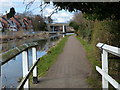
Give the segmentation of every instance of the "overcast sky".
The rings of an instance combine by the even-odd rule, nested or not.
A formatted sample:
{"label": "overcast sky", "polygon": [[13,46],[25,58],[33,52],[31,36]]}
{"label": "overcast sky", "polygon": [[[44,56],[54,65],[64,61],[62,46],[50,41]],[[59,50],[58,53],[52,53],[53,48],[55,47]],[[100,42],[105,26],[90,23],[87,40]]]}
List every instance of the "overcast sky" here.
{"label": "overcast sky", "polygon": [[[21,13],[23,13],[25,11],[25,7],[28,3],[29,2],[34,0],[25,0],[25,2],[23,3],[24,0],[0,0],[0,13],[5,14],[6,10],[8,13],[11,7],[14,7],[16,12]],[[52,15],[52,20],[53,18],[54,22],[63,23],[65,23],[71,20],[73,16],[73,13],[67,12],[69,11],[61,10],[63,11],[58,11],[58,12]],[[40,0],[35,0],[35,1],[32,5],[27,11],[32,11],[33,14],[40,14],[40,8],[36,8],[39,7],[40,3]],[[53,11],[54,9],[54,7],[51,1],[50,5],[49,5],[44,9],[43,14],[45,16],[49,16]]]}

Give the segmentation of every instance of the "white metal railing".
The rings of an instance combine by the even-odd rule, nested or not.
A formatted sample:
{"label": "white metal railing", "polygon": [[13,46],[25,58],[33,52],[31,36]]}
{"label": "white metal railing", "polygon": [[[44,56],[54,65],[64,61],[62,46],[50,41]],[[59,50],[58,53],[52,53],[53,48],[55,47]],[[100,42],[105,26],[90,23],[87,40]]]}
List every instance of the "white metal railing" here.
{"label": "white metal railing", "polygon": [[[3,56],[4,58],[6,54],[10,52],[11,53],[13,53],[8,57],[3,59],[5,60],[1,61],[0,60],[0,65],[3,65],[4,64],[12,58],[21,53],[22,53],[22,63],[23,77],[22,81],[20,83],[17,88],[19,90],[23,89],[21,88],[29,89],[29,80],[28,79],[31,73],[33,72],[33,82],[35,85],[38,81],[37,76],[37,66],[36,66],[38,62],[40,59],[37,59],[37,55],[36,46],[39,44],[37,43],[27,43],[29,44],[24,44],[16,48],[12,49],[7,52],[0,55],[1,58]],[[30,69],[29,70],[28,61],[29,61],[28,58],[28,49],[31,48],[32,48],[32,61],[33,63]],[[2,77],[1,76],[1,70],[0,73],[0,81]],[[0,90],[2,87],[0,83],[0,85]],[[13,55],[14,50],[15,52]]]}
{"label": "white metal railing", "polygon": [[36,84],[38,80],[37,79],[37,66],[36,66],[39,60],[39,58],[37,61],[37,52],[35,47],[32,47],[32,58],[33,64],[31,68],[29,70],[28,65],[28,55],[27,51],[23,51],[22,54],[22,64],[23,74],[23,78],[21,82],[17,88],[19,90],[21,90],[23,88],[29,89],[29,82],[28,77],[29,77],[31,72],[33,71],[33,83]]}
{"label": "white metal railing", "polygon": [[100,67],[96,66],[96,70],[102,75],[102,88],[104,89],[108,89],[108,82],[115,88],[119,90],[120,90],[120,84],[109,75],[108,74],[108,53],[110,53],[119,57],[120,57],[120,48],[108,45],[102,43],[98,43],[97,46],[98,47],[101,49],[102,49],[102,70]]}

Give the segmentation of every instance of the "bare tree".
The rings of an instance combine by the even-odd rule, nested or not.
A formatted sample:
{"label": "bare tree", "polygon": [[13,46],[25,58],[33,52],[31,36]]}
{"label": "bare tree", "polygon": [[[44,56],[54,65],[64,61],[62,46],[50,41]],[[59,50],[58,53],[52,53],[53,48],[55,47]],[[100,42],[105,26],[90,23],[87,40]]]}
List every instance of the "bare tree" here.
{"label": "bare tree", "polygon": [[[29,10],[32,5],[35,1],[36,0],[33,0],[31,1],[27,4],[25,8],[25,13],[27,10],[32,11],[36,9],[40,8],[40,12],[42,17],[42,14],[46,7],[50,5],[47,3],[45,3],[41,1],[39,6],[34,8],[35,9]],[[56,6],[56,8],[55,6],[53,12],[47,17],[51,17],[53,14],[58,12],[59,8],[59,7]],[[25,0],[23,0],[23,5],[25,2]],[[70,5],[69,3],[68,5]]]}

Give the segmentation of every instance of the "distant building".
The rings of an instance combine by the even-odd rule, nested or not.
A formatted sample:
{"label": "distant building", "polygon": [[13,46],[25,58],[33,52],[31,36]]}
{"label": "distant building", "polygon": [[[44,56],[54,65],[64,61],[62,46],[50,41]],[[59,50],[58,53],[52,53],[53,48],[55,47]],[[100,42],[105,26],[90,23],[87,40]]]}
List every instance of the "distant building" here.
{"label": "distant building", "polygon": [[0,20],[1,22],[3,27],[3,31],[9,28],[10,24],[6,17],[7,16],[2,16],[1,18],[0,16]]}
{"label": "distant building", "polygon": [[0,25],[0,29],[1,27],[3,31],[8,30],[13,31],[26,30],[31,30],[33,28],[31,20],[29,20],[26,18],[20,18],[19,16],[15,16],[9,19],[7,19],[7,15],[2,16],[0,18],[0,23],[1,21]]}
{"label": "distant building", "polygon": [[10,24],[9,29],[11,31],[18,31],[17,28],[17,26],[15,22],[11,20],[8,20]]}
{"label": "distant building", "polygon": [[26,31],[27,30],[29,25],[29,23],[26,17],[25,19],[24,17],[23,22],[25,26]]}
{"label": "distant building", "polygon": [[18,30],[20,30],[22,27],[22,22],[20,22],[20,19],[19,21],[18,16],[15,16],[9,19],[13,20],[12,21],[16,23],[17,29]]}

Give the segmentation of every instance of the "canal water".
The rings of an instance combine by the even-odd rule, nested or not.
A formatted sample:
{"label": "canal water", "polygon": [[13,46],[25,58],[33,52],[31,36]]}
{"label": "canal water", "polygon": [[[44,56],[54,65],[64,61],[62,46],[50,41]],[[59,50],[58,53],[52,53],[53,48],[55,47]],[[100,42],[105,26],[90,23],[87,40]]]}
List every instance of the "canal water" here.
{"label": "canal water", "polygon": [[6,43],[1,43],[0,46],[3,46],[1,47],[0,48],[0,53],[8,51],[8,50],[16,47],[25,43],[30,43],[31,42],[40,40],[40,38],[38,37],[34,38],[31,38],[23,40],[15,40],[9,41]]}
{"label": "canal water", "polygon": [[[2,66],[1,68],[2,72],[2,86],[6,86],[8,88],[16,88],[18,86],[19,82],[18,82],[22,76],[22,54],[20,54],[18,55],[10,60],[10,61],[3,65]],[[37,40],[35,38],[34,42],[38,42],[39,44],[37,48],[37,58],[39,58],[46,54],[46,52],[44,52],[50,48],[50,47],[54,45],[56,41],[60,39],[62,37],[61,35],[59,36],[53,36],[47,39]],[[29,68],[32,64],[32,49],[29,49],[28,52],[29,64]],[[13,43],[9,43],[8,47],[9,46],[9,48],[7,49],[15,47],[14,45],[15,45],[19,43],[19,42],[15,42]],[[20,40],[20,45],[21,43],[22,42],[23,42],[23,41],[21,41]],[[11,46],[9,45],[13,45],[14,46]],[[26,42],[28,41],[24,41],[25,42]],[[5,47],[7,47],[6,45]]]}

